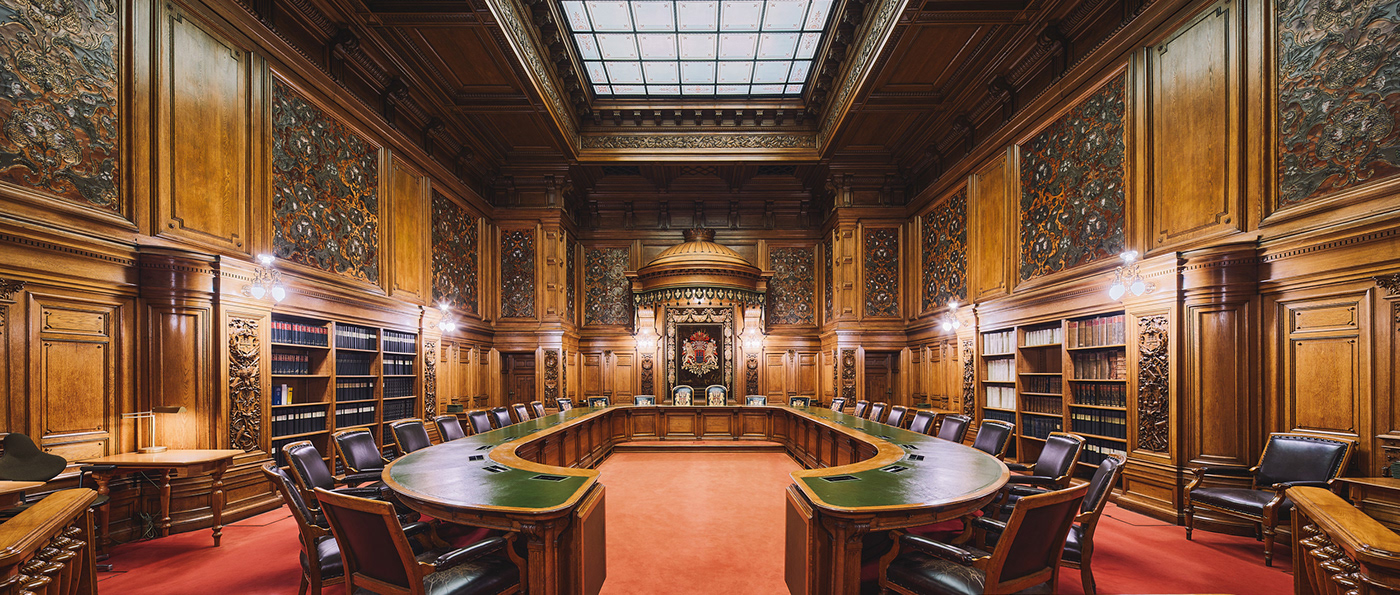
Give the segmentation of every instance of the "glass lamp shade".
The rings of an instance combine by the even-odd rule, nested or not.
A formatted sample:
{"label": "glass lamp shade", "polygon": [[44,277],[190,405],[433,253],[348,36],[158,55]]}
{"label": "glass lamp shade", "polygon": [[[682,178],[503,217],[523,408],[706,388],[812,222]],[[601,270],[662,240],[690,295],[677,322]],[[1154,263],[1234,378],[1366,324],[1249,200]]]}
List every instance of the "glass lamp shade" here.
{"label": "glass lamp shade", "polygon": [[1146,284],[1140,279],[1135,279],[1131,285],[1130,290],[1134,296],[1142,296],[1146,289]]}
{"label": "glass lamp shade", "polygon": [[1109,289],[1109,296],[1114,300],[1119,300],[1126,294],[1126,289],[1122,283],[1115,281]]}
{"label": "glass lamp shade", "polygon": [[953,326],[952,322],[948,321],[945,321],[942,325],[943,330],[948,331],[952,330]]}
{"label": "glass lamp shade", "polygon": [[275,302],[282,302],[286,297],[286,290],[282,285],[276,284],[271,288],[270,293]]}
{"label": "glass lamp shade", "polygon": [[260,284],[254,284],[249,287],[249,294],[255,299],[262,299],[266,293],[266,289]]}

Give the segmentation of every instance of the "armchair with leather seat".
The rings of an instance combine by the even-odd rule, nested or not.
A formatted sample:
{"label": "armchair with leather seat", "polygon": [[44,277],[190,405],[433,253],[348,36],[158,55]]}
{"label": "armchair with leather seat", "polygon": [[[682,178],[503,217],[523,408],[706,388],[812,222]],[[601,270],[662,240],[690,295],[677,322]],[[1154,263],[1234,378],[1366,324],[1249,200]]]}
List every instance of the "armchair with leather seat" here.
{"label": "armchair with leather seat", "polygon": [[597,397],[588,397],[587,402],[589,407],[593,408],[606,407],[610,406],[610,397],[604,396],[599,396]]}
{"label": "armchair with leather seat", "polygon": [[834,398],[830,405],[830,410],[837,412],[843,412],[844,406],[848,399],[842,398]]}
{"label": "armchair with leather seat", "polygon": [[907,417],[907,407],[900,405],[896,405],[891,407],[888,415],[884,423],[891,426],[898,427],[902,427],[903,422]]}
{"label": "armchair with leather seat", "polygon": [[956,414],[944,417],[937,431],[935,437],[957,443],[962,443],[972,420],[967,415]]}
{"label": "armchair with leather seat", "polygon": [[396,447],[400,455],[404,455],[419,450],[432,446],[431,440],[421,419],[412,418],[390,422],[389,427],[394,439]]}
{"label": "armchair with leather seat", "polygon": [[[1347,467],[1356,445],[1355,441],[1292,433],[1275,433],[1270,435],[1258,465],[1248,469],[1233,467],[1193,467],[1194,478],[1187,487],[1185,503],[1186,537],[1191,540],[1196,509],[1202,508],[1218,513],[1251,521],[1263,536],[1265,566],[1272,566],[1272,552],[1278,523],[1290,519],[1293,505],[1284,492],[1290,487],[1320,487],[1329,489]],[[1250,479],[1250,487],[1207,487],[1202,484],[1208,475],[1223,475]]]}
{"label": "armchair with leather seat", "polygon": [[1026,497],[1019,500],[1006,524],[996,523],[985,517],[977,517],[972,522],[974,530],[997,529],[1003,537],[993,552],[945,544],[922,536],[895,531],[898,546],[882,559],[879,583],[881,588],[905,595],[974,595],[986,593],[1015,593],[1037,586],[1053,592],[1058,576],[1059,563],[1068,533],[1089,488],[1088,483],[1076,487]]}
{"label": "armchair with leather seat", "polygon": [[511,409],[514,414],[516,419],[516,423],[523,422],[531,419],[527,406],[522,403],[516,403],[511,405]]}
{"label": "armchair with leather seat", "polygon": [[790,396],[789,399],[789,406],[794,407],[801,407],[805,408],[810,406],[811,402],[811,397]]}
{"label": "armchair with leather seat", "polygon": [[634,405],[643,406],[654,406],[656,403],[654,395],[636,395],[633,397]]}
{"label": "armchair with leather seat", "polygon": [[481,434],[493,430],[490,412],[486,410],[474,410],[467,413],[468,422],[473,431],[473,434]]}
{"label": "armchair with leather seat", "polygon": [[1018,462],[1006,463],[1009,470],[1026,472],[1027,474],[1012,474],[996,500],[986,510],[1008,513],[1016,500],[1022,497],[1064,488],[1069,485],[1073,470],[1082,452],[1085,439],[1079,435],[1062,432],[1051,432],[1033,466]]}
{"label": "armchair with leather seat", "polygon": [[493,408],[489,411],[492,420],[495,424],[497,428],[504,428],[510,426],[513,422],[508,408],[501,406]]}
{"label": "armchair with leather seat", "polygon": [[571,399],[567,398],[560,398],[556,400],[558,408],[560,412],[570,410],[573,408],[573,403]]}
{"label": "armchair with leather seat", "polygon": [[853,414],[858,417],[868,419],[869,415],[870,401],[861,399],[863,400],[857,400],[854,405]]}
{"label": "armchair with leather seat", "polygon": [[376,482],[389,461],[385,459],[381,450],[375,440],[373,433],[368,428],[358,428],[335,432],[332,437],[343,466],[353,474],[372,474]]}
{"label": "armchair with leather seat", "polygon": [[691,406],[694,398],[694,388],[688,385],[679,385],[672,388],[672,405],[677,406]]}
{"label": "armchair with leather seat", "polygon": [[323,587],[344,583],[343,567],[339,548],[321,511],[309,507],[290,477],[273,463],[267,463],[261,468],[264,474],[290,510],[298,528],[301,545],[300,557],[302,573],[298,595],[307,593],[308,589],[312,595],[320,595]]}
{"label": "armchair with leather seat", "polygon": [[512,540],[507,537],[490,537],[459,549],[446,548],[415,552],[406,533],[395,518],[393,507],[386,503],[318,490],[317,494],[341,551],[348,593],[387,595],[468,595],[514,593],[520,588],[523,561],[513,556]]}
{"label": "armchair with leather seat", "polygon": [[543,417],[546,413],[543,402],[537,400],[529,403],[531,413],[532,417],[537,419]]}
{"label": "armchair with leather seat", "polygon": [[465,437],[466,433],[462,427],[459,419],[454,415],[442,415],[434,418],[434,422],[438,429],[440,437],[443,442],[447,442]]}
{"label": "armchair with leather seat", "polygon": [[918,433],[926,435],[930,434],[938,418],[938,414],[932,411],[922,410],[918,410],[913,414],[908,430]]}
{"label": "armchair with leather seat", "polygon": [[1003,457],[1009,443],[1009,439],[1014,430],[1014,425],[1008,422],[997,420],[983,420],[974,439],[972,447],[987,453],[999,459]]}
{"label": "armchair with leather seat", "polygon": [[[283,451],[292,475],[301,491],[303,501],[315,502],[313,494],[315,489],[337,490],[368,498],[384,498],[386,489],[380,482],[381,472],[361,473],[354,473],[338,478],[330,472],[325,461],[318,450],[310,441],[303,440],[283,445]],[[372,485],[360,486],[367,483]]]}
{"label": "armchair with leather seat", "polygon": [[869,418],[871,421],[883,423],[888,404],[884,402],[876,402],[871,404],[869,411]]}

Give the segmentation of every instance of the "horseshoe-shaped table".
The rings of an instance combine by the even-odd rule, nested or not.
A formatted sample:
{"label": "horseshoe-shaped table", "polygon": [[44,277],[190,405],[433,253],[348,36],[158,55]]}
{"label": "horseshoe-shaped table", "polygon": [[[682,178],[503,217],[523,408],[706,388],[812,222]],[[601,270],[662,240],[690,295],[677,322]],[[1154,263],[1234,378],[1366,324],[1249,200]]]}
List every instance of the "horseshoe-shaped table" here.
{"label": "horseshoe-shaped table", "polygon": [[617,445],[631,441],[701,440],[767,441],[781,444],[805,469],[792,472],[793,483],[787,488],[786,583],[793,594],[844,594],[858,591],[863,536],[871,532],[923,525],[958,518],[989,503],[1010,475],[1002,461],[969,447],[825,409],[778,406],[617,406],[602,408],[577,408],[423,449],[397,459],[384,470],[383,479],[405,504],[424,514],[456,523],[517,532],[524,537],[520,552],[526,560],[525,590],[532,594],[596,594],[606,575],[604,487],[595,468]]}

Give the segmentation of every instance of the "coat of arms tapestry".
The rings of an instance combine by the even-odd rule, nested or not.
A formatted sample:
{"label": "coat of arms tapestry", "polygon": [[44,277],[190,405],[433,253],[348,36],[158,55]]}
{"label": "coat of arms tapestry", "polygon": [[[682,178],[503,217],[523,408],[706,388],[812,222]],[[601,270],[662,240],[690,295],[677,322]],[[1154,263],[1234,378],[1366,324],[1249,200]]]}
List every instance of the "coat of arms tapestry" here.
{"label": "coat of arms tapestry", "polygon": [[676,328],[678,341],[676,341],[677,383],[698,387],[718,384],[725,385],[722,356],[724,348],[724,339],[723,326],[719,324],[678,324]]}

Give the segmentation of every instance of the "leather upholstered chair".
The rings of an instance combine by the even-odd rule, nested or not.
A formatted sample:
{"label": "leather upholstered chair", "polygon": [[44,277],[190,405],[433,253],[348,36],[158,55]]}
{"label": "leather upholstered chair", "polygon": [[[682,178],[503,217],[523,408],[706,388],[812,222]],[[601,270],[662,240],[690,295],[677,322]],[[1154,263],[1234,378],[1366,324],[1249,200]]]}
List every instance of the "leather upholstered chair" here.
{"label": "leather upholstered chair", "polygon": [[537,419],[543,417],[546,413],[543,402],[537,400],[529,403],[531,417]]}
{"label": "leather upholstered chair", "polygon": [[866,400],[859,400],[855,402],[853,413],[856,416],[862,418],[868,418],[869,414],[870,402]]}
{"label": "leather upholstered chair", "polygon": [[366,428],[357,428],[336,432],[332,437],[343,466],[353,474],[375,474],[376,480],[388,464],[375,440],[372,432]]}
{"label": "leather upholstered chair", "polygon": [[588,406],[592,408],[606,407],[610,406],[610,397],[604,396],[598,397],[589,397],[587,400]]}
{"label": "leather upholstered chair", "polygon": [[830,405],[830,410],[837,412],[843,412],[844,407],[847,399],[843,398],[834,398]]}
{"label": "leather upholstered chair", "polygon": [[1082,452],[1085,439],[1079,435],[1062,432],[1051,432],[1048,437],[1035,463],[1031,465],[1015,462],[1006,464],[1011,471],[1021,471],[1029,473],[1024,475],[1012,473],[997,499],[986,509],[995,512],[999,510],[1002,514],[1009,513],[1012,505],[1018,498],[1064,488],[1069,486],[1073,470]]}
{"label": "leather upholstered chair", "polygon": [[442,415],[434,418],[434,422],[438,429],[441,440],[446,442],[462,438],[466,436],[465,432],[457,416],[453,415]]}
{"label": "leather upholstered chair", "polygon": [[728,404],[728,388],[722,385],[711,385],[706,387],[705,392],[706,406],[723,406]]}
{"label": "leather upholstered chair", "polygon": [[993,552],[949,545],[917,535],[896,533],[898,546],[882,559],[879,587],[907,595],[975,595],[985,593],[1015,593],[1043,584],[1054,590],[1066,537],[1089,488],[1089,484],[1027,497],[1020,500],[1006,523],[1001,524],[981,516],[971,521],[975,531],[991,526],[1001,531],[1002,538]]}
{"label": "leather upholstered chair", "polygon": [[515,415],[516,423],[522,422],[531,419],[527,406],[521,403],[516,403],[511,406],[511,410]]}
{"label": "leather upholstered chair", "polygon": [[888,408],[888,404],[883,402],[876,402],[871,404],[869,411],[869,420],[883,423],[886,412]]}
{"label": "leather upholstered chair", "polygon": [[485,410],[474,410],[467,413],[468,422],[472,429],[474,434],[481,434],[492,430],[491,416],[489,411]]}
{"label": "leather upholstered chair", "polygon": [[932,411],[922,410],[916,410],[913,415],[909,425],[909,430],[917,433],[928,435],[935,426],[939,414]]}
{"label": "leather upholstered chair", "polygon": [[390,504],[318,490],[329,524],[341,549],[347,584],[346,592],[354,594],[401,595],[469,595],[510,593],[519,588],[521,568],[508,554],[512,543],[503,537],[490,537],[459,549],[438,549],[415,553],[408,536],[395,517],[393,508]]}
{"label": "leather upholstered chair", "polygon": [[383,497],[383,485],[356,486],[367,483],[376,484],[381,477],[381,473],[353,473],[339,479],[332,474],[320,453],[310,441],[303,440],[283,445],[283,452],[288,462],[291,473],[302,493],[302,500],[309,502],[315,502],[313,493],[315,489],[339,490],[363,497],[370,498]]}
{"label": "leather upholstered chair", "polygon": [[946,440],[958,443],[962,443],[965,438],[968,429],[972,419],[967,416],[959,414],[945,416],[939,426],[935,437]]}
{"label": "leather upholstered chair", "polygon": [[560,398],[556,399],[558,410],[562,412],[563,411],[571,410],[573,407],[573,403],[571,399],[567,398]]}
{"label": "leather upholstered chair", "polygon": [[290,477],[273,463],[267,463],[261,468],[264,474],[290,510],[298,528],[302,549],[300,557],[302,573],[298,595],[309,592],[313,595],[320,595],[323,587],[343,583],[344,579],[343,566],[338,545],[330,532],[329,527],[319,510],[311,510]]}
{"label": "leather upholstered chair", "polygon": [[693,404],[694,391],[693,387],[686,385],[679,385],[672,388],[672,405],[679,406],[689,406]]}
{"label": "leather upholstered chair", "polygon": [[393,435],[396,447],[399,453],[403,455],[432,446],[432,443],[423,421],[416,418],[397,420],[388,425]]}
{"label": "leather upholstered chair", "polygon": [[744,404],[747,406],[758,406],[767,405],[767,397],[764,395],[746,395]]}
{"label": "leather upholstered chair", "polygon": [[794,396],[789,398],[789,406],[794,407],[808,407],[811,403],[811,397],[800,397]]}
{"label": "leather upholstered chair", "polygon": [[503,428],[512,425],[512,421],[509,409],[505,407],[495,407],[490,410],[491,417],[497,428]]}
{"label": "leather upholstered chair", "polygon": [[[1290,518],[1293,502],[1286,497],[1285,490],[1290,487],[1318,487],[1329,488],[1347,467],[1356,444],[1352,441],[1301,434],[1275,433],[1270,435],[1258,465],[1248,469],[1224,467],[1193,467],[1194,479],[1187,487],[1185,504],[1186,534],[1189,541],[1194,527],[1194,517],[1197,507],[1254,522],[1264,541],[1264,557],[1266,566],[1272,566],[1272,552],[1277,524]],[[1203,482],[1209,474],[1252,478],[1249,487],[1204,487]]]}
{"label": "leather upholstered chair", "polygon": [[1014,425],[1008,422],[997,420],[983,420],[974,439],[972,447],[998,458],[1003,457],[1009,443],[1009,439],[1014,430]]}
{"label": "leather upholstered chair", "polygon": [[908,416],[906,407],[901,405],[897,405],[891,407],[888,415],[884,423],[891,426],[897,427],[901,427]]}
{"label": "leather upholstered chair", "polygon": [[656,404],[654,395],[634,395],[633,399],[634,405],[643,406],[653,406]]}

